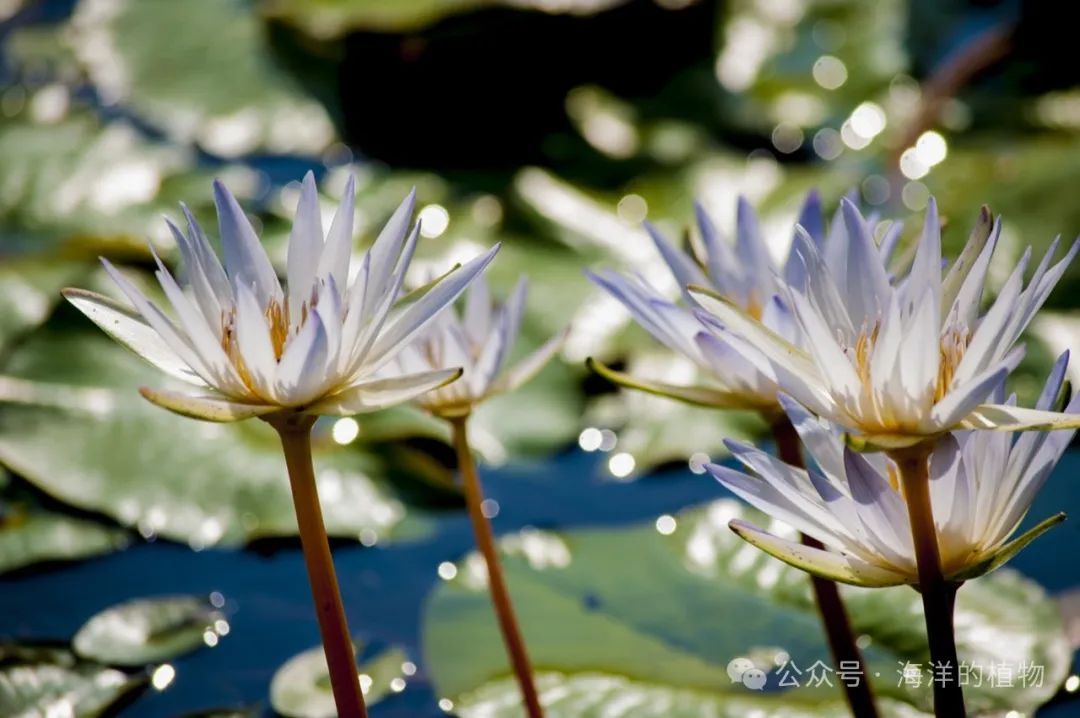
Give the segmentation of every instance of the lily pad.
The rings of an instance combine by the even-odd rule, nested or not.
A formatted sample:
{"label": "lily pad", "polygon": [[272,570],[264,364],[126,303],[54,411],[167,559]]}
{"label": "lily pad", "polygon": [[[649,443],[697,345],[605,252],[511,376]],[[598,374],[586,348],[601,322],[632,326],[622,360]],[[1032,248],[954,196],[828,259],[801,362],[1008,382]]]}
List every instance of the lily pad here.
{"label": "lily pad", "polygon": [[[838,679],[811,599],[807,577],[738,540],[726,526],[732,517],[771,525],[767,518],[729,499],[688,510],[661,524],[618,529],[573,530],[557,534],[534,531],[503,538],[507,578],[551,716],[609,715],[659,718],[663,716],[834,716],[843,712]],[[982,686],[966,689],[971,713],[1011,710],[1029,713],[1051,697],[1069,669],[1071,654],[1057,607],[1038,586],[1006,569],[967,584],[960,592],[956,620],[961,660],[982,670]],[[424,616],[425,655],[437,694],[449,698],[464,717],[520,715],[517,690],[509,678],[505,656],[486,593],[486,575],[477,556],[468,556],[453,580],[441,583],[428,602]],[[917,716],[930,711],[929,662],[919,596],[908,587],[892,589],[849,589],[844,592],[856,631],[861,635],[874,686],[887,716]],[[764,691],[757,692],[729,679],[726,668],[734,658],[747,658],[768,676]],[[924,679],[919,687],[901,685],[899,671],[906,661],[921,668]],[[989,688],[989,673],[1005,665],[1012,671],[1012,687]],[[817,661],[830,670],[830,685],[810,686],[809,676]],[[1031,666],[1041,666],[1041,682],[1020,675]],[[800,687],[780,686],[785,665]],[[471,647],[466,657],[458,648],[467,643]]]}
{"label": "lily pad", "polygon": [[[92,257],[104,250],[146,254],[146,238],[167,239],[168,230],[161,218],[163,212],[175,214],[179,200],[187,201],[198,214],[210,202],[210,172],[194,168],[195,152],[144,138],[130,123],[118,120],[105,125],[85,109],[73,109],[51,122],[38,122],[24,114],[0,122],[0,152],[6,159],[0,167],[0,219],[5,229],[5,247],[37,252],[59,244],[69,255]],[[235,168],[221,168],[233,188],[242,189]],[[57,272],[64,264],[55,262]]]}
{"label": "lily pad", "polygon": [[69,36],[75,52],[105,101],[123,103],[142,118],[179,140],[197,142],[204,150],[230,158],[258,150],[280,153],[316,153],[332,143],[335,131],[325,108],[304,92],[298,81],[273,61],[267,30],[245,2],[237,0],[189,0],[180,4],[169,0],[121,0],[107,3],[81,2],[73,15]]}
{"label": "lily pad", "polygon": [[[201,548],[217,544],[238,544],[257,538],[295,535],[297,531],[281,448],[273,431],[259,422],[218,425],[178,417],[145,402],[135,390],[141,385],[167,385],[165,378],[95,330],[56,321],[27,338],[9,358],[3,372],[26,383],[19,403],[0,404],[0,461],[50,495],[76,507],[104,513],[148,537],[158,535]],[[325,437],[316,448],[316,472],[328,532],[337,537],[416,535],[428,526],[422,519],[407,520],[405,508],[378,476],[383,467],[357,449],[336,447]]]}
{"label": "lily pad", "polygon": [[[276,712],[289,718],[335,718],[336,712],[323,646],[317,646],[293,657],[279,668],[272,679],[270,690],[271,704]],[[373,705],[392,693],[399,692],[405,688],[406,678],[416,668],[409,663],[407,656],[399,647],[387,647],[359,665],[361,686],[367,705]]]}
{"label": "lily pad", "polygon": [[73,646],[76,653],[84,658],[111,665],[135,667],[168,660],[203,646],[205,633],[211,632],[217,635],[217,622],[224,620],[223,615],[213,607],[205,597],[189,596],[175,596],[132,600],[107,609],[90,618],[73,637]]}
{"label": "lily pad", "polygon": [[414,31],[446,17],[487,7],[507,6],[527,10],[561,11],[576,14],[591,14],[621,4],[627,0],[572,0],[555,5],[541,0],[263,0],[262,10],[267,16],[290,22],[316,37],[323,39],[338,37],[351,30],[364,30],[384,32],[401,32]]}
{"label": "lily pad", "polygon": [[73,560],[108,553],[126,546],[129,541],[127,532],[90,521],[22,505],[6,506],[0,522],[0,574],[45,561]]}
{"label": "lily pad", "polygon": [[16,718],[36,718],[40,716],[78,716],[82,718],[95,718],[105,713],[130,693],[144,686],[147,679],[142,675],[128,675],[121,671],[91,662],[79,661],[68,652],[53,650],[0,650],[0,715]]}

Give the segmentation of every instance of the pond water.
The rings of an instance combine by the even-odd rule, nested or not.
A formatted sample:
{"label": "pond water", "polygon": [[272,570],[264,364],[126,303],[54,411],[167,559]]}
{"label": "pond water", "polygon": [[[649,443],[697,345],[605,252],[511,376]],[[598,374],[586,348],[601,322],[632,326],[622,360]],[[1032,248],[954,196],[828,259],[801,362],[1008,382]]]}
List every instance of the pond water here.
{"label": "pond water", "polygon": [[[219,591],[224,595],[232,631],[215,647],[173,660],[177,673],[174,683],[161,693],[149,691],[121,712],[126,718],[160,718],[215,707],[266,703],[270,678],[284,661],[318,641],[299,545],[262,553],[249,550],[205,550],[197,553],[187,547],[159,540],[94,560],[26,572],[0,580],[0,639],[68,639],[90,615],[111,605],[138,596]],[[603,468],[604,455],[573,450],[541,463],[509,466],[482,471],[487,494],[501,505],[493,524],[500,533],[528,526],[547,528],[592,525],[614,525],[644,521],[726,494],[712,479],[683,470],[668,471],[627,483],[614,482]],[[402,645],[420,668],[403,693],[389,697],[372,709],[373,718],[433,718],[444,715],[424,675],[419,619],[424,598],[436,583],[439,562],[457,559],[472,547],[472,538],[464,512],[448,512],[438,518],[434,532],[421,541],[369,548],[342,544],[334,553],[353,632],[371,642],[371,649],[387,643]],[[1080,547],[1080,521],[1068,521],[1021,554],[1010,564],[1055,593],[1075,586],[1076,572],[1063,569],[1062,560],[1071,561]],[[1080,518],[1080,495],[1073,483],[1080,472],[1080,451],[1074,449],[1066,456],[1030,512],[1034,519],[1062,510]],[[1040,711],[1040,718],[1063,718],[1080,714],[1080,705],[1068,701]]]}

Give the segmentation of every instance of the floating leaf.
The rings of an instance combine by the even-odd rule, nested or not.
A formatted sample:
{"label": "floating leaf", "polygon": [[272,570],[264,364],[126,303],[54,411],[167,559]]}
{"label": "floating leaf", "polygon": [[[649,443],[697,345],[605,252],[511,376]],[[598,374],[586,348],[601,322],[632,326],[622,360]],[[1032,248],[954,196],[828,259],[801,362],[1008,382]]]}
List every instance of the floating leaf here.
{"label": "floating leaf", "polygon": [[37,718],[41,716],[77,716],[81,718],[95,718],[103,714],[127,695],[145,685],[145,676],[130,676],[120,671],[93,663],[78,661],[69,653],[61,651],[19,650],[4,649],[0,654],[3,658],[0,668],[0,715],[16,718]]}
{"label": "floating leaf", "polygon": [[[552,718],[595,713],[640,718],[668,716],[836,716],[844,710],[833,665],[832,688],[807,686],[807,672],[818,661],[829,667],[831,659],[810,594],[808,577],[741,542],[727,527],[729,519],[741,518],[780,530],[765,517],[729,499],[680,513],[662,533],[652,525],[622,529],[575,530],[557,534],[532,531],[503,538],[507,578]],[[1009,665],[1015,678],[1012,688],[969,687],[966,694],[971,713],[1010,710],[1030,713],[1053,694],[1069,668],[1071,653],[1057,608],[1036,585],[1005,569],[967,584],[959,594],[956,621],[961,659],[989,674],[992,666]],[[521,715],[517,688],[509,679],[505,654],[492,615],[482,563],[472,555],[465,560],[454,580],[441,583],[428,602],[424,620],[425,652],[437,694],[451,699],[462,717]],[[886,716],[918,716],[930,711],[931,699],[925,679],[919,688],[900,688],[896,670],[905,660],[928,668],[929,658],[919,596],[907,586],[893,589],[848,589],[843,592],[857,633],[870,639],[865,654]],[[730,660],[745,656],[767,674],[766,690],[758,693],[730,680],[726,672]],[[803,672],[800,688],[780,687],[782,661]],[[1021,670],[1042,665],[1045,674],[1040,685],[1020,681]]]}
{"label": "floating leaf", "polygon": [[258,150],[298,154],[319,152],[333,141],[334,129],[325,109],[306,94],[295,79],[273,61],[266,29],[245,3],[234,0],[189,0],[180,4],[169,0],[117,0],[105,3],[80,2],[71,21],[70,41],[103,98],[129,106],[136,114],[180,140],[193,141],[212,153],[232,157]]}
{"label": "floating leaf", "polygon": [[[103,126],[95,116],[84,110],[73,110],[66,116],[45,124],[23,115],[0,121],[0,153],[5,159],[0,166],[0,222],[5,226],[5,247],[38,252],[57,241],[72,254],[93,256],[103,249],[145,253],[148,237],[167,238],[168,230],[161,218],[163,212],[176,215],[179,200],[187,201],[197,213],[210,202],[210,173],[192,168],[196,161],[192,151],[147,140],[130,124],[119,120]],[[240,192],[242,183],[232,179],[229,184]],[[54,261],[55,273],[65,265]],[[227,168],[226,174],[238,174]]]}
{"label": "floating leaf", "polygon": [[446,17],[487,7],[509,6],[514,8],[564,12],[576,14],[591,14],[621,4],[627,0],[570,0],[554,5],[544,0],[409,0],[404,2],[400,0],[263,0],[263,11],[268,16],[289,22],[322,39],[337,37],[352,29],[386,32],[403,32],[416,30]]}
{"label": "floating leaf", "polygon": [[[28,382],[21,403],[0,404],[0,461],[50,495],[80,508],[103,512],[148,536],[159,535],[191,544],[195,549],[216,544],[236,544],[257,538],[292,535],[297,531],[281,449],[273,431],[256,420],[219,426],[178,417],[145,402],[135,391],[140,384],[162,386],[166,379],[91,327],[46,327],[27,339],[10,357],[4,372]],[[381,469],[370,456],[331,445],[316,448],[316,472],[328,530],[333,536],[357,538],[363,532],[373,532],[381,540],[393,535],[415,535],[426,528],[422,520],[407,520],[404,506],[374,474]]]}
{"label": "floating leaf", "polygon": [[[323,647],[318,645],[291,658],[277,670],[272,680],[270,689],[271,704],[276,712],[290,718],[335,718],[336,710]],[[359,665],[361,686],[368,706],[373,705],[391,693],[404,690],[406,673],[404,667],[408,661],[406,654],[398,647],[389,647]]]}
{"label": "floating leaf", "polygon": [[107,553],[125,547],[128,542],[128,533],[91,521],[67,516],[57,513],[19,505],[5,508],[0,521],[0,574],[44,561],[74,560]]}
{"label": "floating leaf", "polygon": [[223,620],[223,615],[211,606],[205,597],[177,596],[132,600],[107,609],[89,619],[74,636],[73,646],[77,654],[85,658],[112,665],[125,666],[138,666],[168,660],[203,646],[205,633],[210,632],[216,634],[216,621]]}

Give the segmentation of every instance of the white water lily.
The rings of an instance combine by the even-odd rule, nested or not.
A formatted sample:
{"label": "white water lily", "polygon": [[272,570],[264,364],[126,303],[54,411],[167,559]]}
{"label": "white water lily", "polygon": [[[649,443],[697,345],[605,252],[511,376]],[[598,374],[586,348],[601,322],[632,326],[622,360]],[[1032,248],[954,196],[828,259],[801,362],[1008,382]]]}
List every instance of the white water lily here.
{"label": "white water lily", "polygon": [[461,368],[441,367],[435,371],[389,376],[379,372],[492,261],[496,247],[451,273],[404,306],[398,307],[403,280],[419,236],[419,222],[409,231],[414,204],[413,192],[401,203],[367,253],[350,281],[350,259],[353,247],[354,185],[350,178],[343,199],[325,237],[314,178],[309,172],[304,181],[288,245],[286,284],[283,288],[255,231],[237,201],[219,181],[213,185],[224,262],[219,261],[202,229],[186,209],[187,233],[169,223],[184,262],[186,286],[181,286],[155,253],[158,280],[172,310],[172,318],[105,259],[104,266],[135,310],[101,295],[78,289],[64,290],[66,298],[111,336],[169,375],[195,386],[188,392],[146,388],[140,390],[147,399],[171,411],[205,420],[232,421],[284,412],[316,415],[361,413],[400,403],[458,377]]}
{"label": "white water lily", "polygon": [[[710,385],[678,386],[637,378],[614,370],[591,358],[589,364],[594,370],[618,384],[688,402],[718,408],[744,408],[778,414],[777,385],[770,371],[764,371],[731,346],[724,334],[714,331],[712,323],[700,321],[691,310],[699,305],[687,286],[705,286],[788,342],[798,345],[803,341],[785,298],[785,284],[805,282],[804,265],[793,244],[785,263],[778,267],[769,254],[755,211],[745,198],[738,198],[734,247],[723,239],[703,207],[695,204],[699,241],[689,254],[677,248],[650,224],[644,225],[681,289],[686,307],[671,301],[640,276],[607,271],[588,276],[621,302],[655,339],[692,360],[711,381]],[[812,191],[805,200],[796,224],[822,254],[841,256],[848,243],[844,222],[834,219],[827,234],[819,196]],[[900,224],[892,224],[880,251],[886,261],[899,236]]]}
{"label": "white water lily", "polygon": [[530,354],[511,367],[507,366],[518,335],[527,292],[527,281],[522,277],[504,305],[493,300],[485,278],[481,275],[470,286],[461,314],[451,310],[443,313],[412,343],[400,352],[395,369],[405,373],[430,373],[450,367],[460,367],[464,370],[461,379],[418,396],[416,402],[432,414],[446,418],[465,416],[477,405],[491,396],[512,391],[534,377],[559,350],[565,341],[567,330],[562,330]]}
{"label": "white water lily", "polygon": [[[727,442],[735,457],[758,477],[716,464],[707,466],[710,473],[734,493],[772,517],[823,543],[823,551],[779,536],[743,521],[732,521],[731,528],[745,540],[786,563],[828,579],[863,586],[919,584],[907,504],[900,493],[897,467],[883,454],[859,454],[844,444],[839,431],[827,422],[814,417],[793,401],[784,399],[790,417],[817,466],[808,470],[790,466],[746,444]],[[1052,516],[1015,539],[1009,541],[1069,443],[1074,431],[1027,432],[1018,434],[974,430],[945,435],[929,457],[931,501],[943,575],[950,581],[964,581],[999,567],[1043,532],[1064,519],[1064,514]],[[1054,366],[1036,406],[1046,412],[1059,401],[1068,356],[1066,352]],[[1064,413],[1075,418],[1080,412],[1080,395],[1074,395]]]}
{"label": "white water lily", "polygon": [[789,306],[802,343],[796,344],[736,304],[705,287],[693,287],[691,293],[709,314],[702,316],[747,360],[814,413],[844,426],[854,447],[896,449],[917,444],[958,428],[996,429],[1005,431],[1077,427],[1078,417],[987,402],[988,395],[1019,362],[1023,352],[1018,339],[1080,248],[1075,242],[1062,260],[1051,266],[1058,242],[1052,244],[1025,288],[1023,278],[1032,253],[1027,250],[987,312],[979,313],[988,269],[1000,232],[1000,219],[991,225],[986,212],[957,261],[943,274],[939,220],[935,202],[931,199],[910,273],[899,281],[891,279],[866,221],[851,202],[842,201],[845,248],[827,256],[808,233],[799,229],[794,250],[803,266],[783,287],[781,296]]}

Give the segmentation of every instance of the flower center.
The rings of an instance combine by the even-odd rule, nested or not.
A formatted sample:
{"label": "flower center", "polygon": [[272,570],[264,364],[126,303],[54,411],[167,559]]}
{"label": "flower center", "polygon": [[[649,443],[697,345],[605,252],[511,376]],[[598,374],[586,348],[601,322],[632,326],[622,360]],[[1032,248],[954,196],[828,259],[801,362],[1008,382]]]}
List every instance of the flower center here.
{"label": "flower center", "polygon": [[[951,390],[956,371],[960,364],[971,338],[970,331],[961,325],[950,324],[940,336],[938,349],[939,355],[938,371],[933,388],[933,402],[938,402]],[[880,322],[875,322],[872,327],[863,329],[857,337],[852,347],[846,352],[853,363],[863,388],[869,394],[873,395],[873,388],[871,372],[871,361],[879,334]]]}

